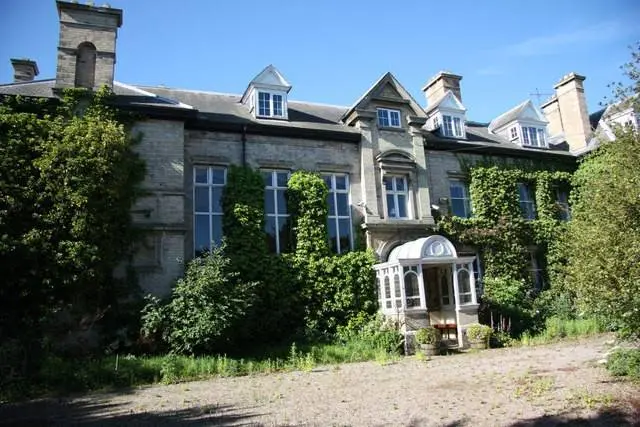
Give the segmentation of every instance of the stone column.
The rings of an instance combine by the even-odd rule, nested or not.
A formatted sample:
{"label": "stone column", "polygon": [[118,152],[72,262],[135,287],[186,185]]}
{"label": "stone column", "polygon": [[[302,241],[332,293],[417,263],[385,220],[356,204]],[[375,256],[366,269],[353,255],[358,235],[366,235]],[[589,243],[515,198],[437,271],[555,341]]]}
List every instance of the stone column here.
{"label": "stone column", "polygon": [[425,220],[430,224],[435,224],[431,212],[431,206],[429,190],[429,185],[427,169],[427,161],[424,146],[424,142],[422,126],[426,123],[426,117],[408,116],[408,122],[410,129],[410,134],[412,138],[413,154],[416,161],[416,172],[418,187],[416,194],[417,214],[417,219]]}

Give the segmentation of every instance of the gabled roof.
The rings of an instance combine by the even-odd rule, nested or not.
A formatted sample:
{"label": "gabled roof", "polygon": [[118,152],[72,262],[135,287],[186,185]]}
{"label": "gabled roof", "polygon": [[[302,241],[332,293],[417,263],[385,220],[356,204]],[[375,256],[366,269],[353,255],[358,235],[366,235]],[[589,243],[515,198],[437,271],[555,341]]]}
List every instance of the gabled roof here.
{"label": "gabled roof", "polygon": [[365,108],[374,98],[381,99],[389,101],[393,101],[393,98],[388,97],[383,94],[388,86],[396,93],[399,98],[408,102],[415,115],[421,117],[426,117],[426,115],[421,107],[413,98],[410,94],[399,82],[393,75],[391,72],[387,72],[379,79],[346,111],[342,117],[343,120],[347,118],[351,113],[357,109]]}
{"label": "gabled roof", "polygon": [[466,111],[466,109],[459,99],[455,95],[451,90],[447,90],[440,98],[426,108],[425,111],[428,115],[432,111],[437,108],[455,110]]}
{"label": "gabled roof", "polygon": [[528,99],[510,110],[509,110],[491,121],[489,125],[489,130],[492,131],[500,128],[516,120],[532,120],[547,124],[547,121],[544,117],[533,104],[530,99]]}
{"label": "gabled roof", "polygon": [[242,96],[241,102],[244,102],[252,87],[258,87],[267,89],[282,90],[288,93],[292,87],[291,85],[277,69],[276,67],[271,64],[266,67],[255,77],[250,82]]}

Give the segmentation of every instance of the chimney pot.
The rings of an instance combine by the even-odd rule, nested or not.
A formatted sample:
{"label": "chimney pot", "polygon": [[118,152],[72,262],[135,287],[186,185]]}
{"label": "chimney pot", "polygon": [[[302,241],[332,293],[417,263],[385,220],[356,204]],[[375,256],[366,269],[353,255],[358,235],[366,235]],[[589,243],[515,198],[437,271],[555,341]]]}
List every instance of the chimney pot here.
{"label": "chimney pot", "polygon": [[19,83],[33,81],[35,77],[39,74],[39,70],[35,61],[28,59],[13,58],[10,60],[14,70],[14,83]]}

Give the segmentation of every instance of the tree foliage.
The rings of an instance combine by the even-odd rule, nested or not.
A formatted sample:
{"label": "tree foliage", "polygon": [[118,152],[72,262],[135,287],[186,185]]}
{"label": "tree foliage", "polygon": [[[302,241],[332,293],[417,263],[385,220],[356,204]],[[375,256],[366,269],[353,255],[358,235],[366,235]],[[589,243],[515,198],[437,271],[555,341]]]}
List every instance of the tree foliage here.
{"label": "tree foliage", "polygon": [[[596,316],[624,334],[640,335],[640,171],[640,137],[638,131],[631,126],[614,126],[616,140],[611,142],[603,141],[600,146],[583,160],[574,176],[573,183],[576,189],[573,195],[573,219],[570,225],[567,246],[569,260],[567,274],[568,287],[577,295],[579,307],[588,313]],[[639,115],[640,77],[640,42],[632,50],[632,60],[621,67],[630,84],[619,83],[613,85],[615,110],[634,107],[635,115]]]}
{"label": "tree foliage", "polygon": [[581,308],[620,328],[623,332],[639,334],[640,330],[640,168],[640,141],[637,132],[628,129],[619,132],[614,142],[604,144],[582,162],[574,177],[574,184],[577,190],[573,198],[573,219],[570,225],[568,244],[569,256],[568,277],[570,285],[576,294]]}
{"label": "tree foliage", "polygon": [[[120,297],[129,295],[131,289],[113,278],[113,269],[126,256],[136,237],[129,210],[140,193],[139,185],[144,176],[144,164],[132,150],[136,140],[131,138],[123,116],[107,105],[112,92],[105,88],[94,93],[82,90],[67,90],[61,101],[37,100],[8,96],[1,99],[0,110],[0,274],[2,281],[0,288],[0,342],[16,340],[29,348],[28,353],[35,354],[45,338],[55,348],[72,328],[88,330],[96,327],[96,321],[115,312]],[[68,324],[59,330],[59,337],[50,335],[52,323],[61,326],[61,318]]]}

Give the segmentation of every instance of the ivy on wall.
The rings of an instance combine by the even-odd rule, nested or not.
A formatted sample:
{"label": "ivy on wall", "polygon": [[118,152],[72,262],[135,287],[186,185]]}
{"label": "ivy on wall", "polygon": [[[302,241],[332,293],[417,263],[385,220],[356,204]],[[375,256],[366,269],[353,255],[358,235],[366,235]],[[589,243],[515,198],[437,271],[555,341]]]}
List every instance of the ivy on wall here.
{"label": "ivy on wall", "polygon": [[[485,293],[484,299],[496,313],[506,319],[506,325],[498,325],[517,333],[531,326],[533,307],[533,289],[529,274],[530,262],[529,249],[534,245],[540,253],[545,255],[544,260],[551,283],[559,282],[562,274],[563,257],[562,240],[566,226],[560,219],[560,208],[556,202],[556,188],[568,188],[571,177],[571,172],[560,170],[554,171],[537,169],[523,165],[476,164],[467,166],[470,179],[469,185],[473,214],[472,218],[444,217],[439,223],[439,229],[455,240],[477,247],[483,260]],[[535,188],[536,220],[524,219],[519,200],[518,183],[527,183]]]}

